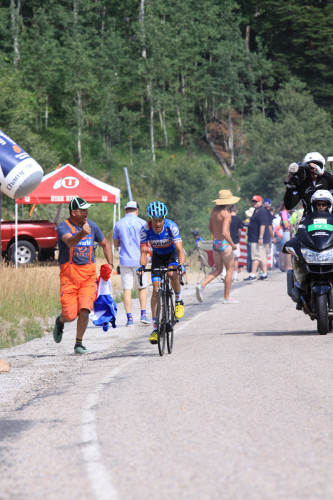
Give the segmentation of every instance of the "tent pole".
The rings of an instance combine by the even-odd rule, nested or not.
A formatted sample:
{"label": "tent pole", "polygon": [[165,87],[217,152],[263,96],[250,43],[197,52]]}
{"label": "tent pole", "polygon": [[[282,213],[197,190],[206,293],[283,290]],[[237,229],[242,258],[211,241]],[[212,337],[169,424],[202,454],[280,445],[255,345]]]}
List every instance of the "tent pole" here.
{"label": "tent pole", "polygon": [[[114,204],[113,219],[113,231],[111,232],[114,232],[114,228],[116,223],[116,204]],[[112,253],[114,256],[114,248],[113,237],[112,240]]]}
{"label": "tent pole", "polygon": [[62,207],[62,204],[59,204],[58,207],[55,219],[54,218],[54,222],[58,225],[61,211]]}
{"label": "tent pole", "polygon": [[17,270],[18,265],[17,260],[17,256],[18,238],[18,205],[16,201],[15,199],[15,266]]}

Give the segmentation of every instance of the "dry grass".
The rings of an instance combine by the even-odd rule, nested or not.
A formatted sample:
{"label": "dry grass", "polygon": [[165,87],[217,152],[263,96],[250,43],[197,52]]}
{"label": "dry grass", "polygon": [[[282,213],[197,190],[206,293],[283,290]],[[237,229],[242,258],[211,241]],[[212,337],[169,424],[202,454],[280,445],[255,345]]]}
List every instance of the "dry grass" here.
{"label": "dry grass", "polygon": [[21,267],[17,269],[13,266],[8,266],[3,263],[0,267],[1,278],[0,297],[0,348],[7,347],[24,342],[36,337],[42,336],[45,330],[50,328],[50,320],[55,314],[59,308],[59,268],[56,266],[33,266]]}
{"label": "dry grass", "polygon": [[[10,265],[0,264],[0,348],[9,347],[22,343],[42,335],[52,330],[55,316],[60,313],[59,292],[59,267],[55,265],[43,265],[37,264],[29,266],[16,268]],[[116,298],[121,295],[120,282],[120,276],[112,276],[113,293]],[[97,258],[97,270],[99,271],[100,265],[106,261]]]}

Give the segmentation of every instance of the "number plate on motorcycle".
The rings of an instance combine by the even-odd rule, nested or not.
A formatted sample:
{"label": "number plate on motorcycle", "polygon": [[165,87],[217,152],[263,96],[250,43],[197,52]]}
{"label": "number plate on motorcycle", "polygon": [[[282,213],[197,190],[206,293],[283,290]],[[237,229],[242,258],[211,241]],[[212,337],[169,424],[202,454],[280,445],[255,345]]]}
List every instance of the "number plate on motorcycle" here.
{"label": "number plate on motorcycle", "polygon": [[313,224],[325,224],[327,223],[327,219],[321,218],[319,219],[313,219]]}
{"label": "number plate on motorcycle", "polygon": [[314,219],[312,224],[308,226],[308,232],[315,231],[321,231],[325,230],[329,231],[333,231],[333,225],[329,224],[327,224],[327,219]]}

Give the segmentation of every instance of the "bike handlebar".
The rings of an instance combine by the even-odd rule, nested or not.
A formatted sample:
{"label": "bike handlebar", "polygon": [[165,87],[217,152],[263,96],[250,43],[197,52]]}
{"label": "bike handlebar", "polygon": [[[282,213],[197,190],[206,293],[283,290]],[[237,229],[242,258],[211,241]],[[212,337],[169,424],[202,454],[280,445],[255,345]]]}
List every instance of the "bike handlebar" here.
{"label": "bike handlebar", "polygon": [[[184,284],[182,274],[182,265],[180,265],[176,268],[171,268],[165,267],[159,266],[161,267],[145,269],[144,272],[151,272],[155,271],[161,273],[161,274],[165,274],[168,272],[178,272],[180,283],[183,287]],[[143,273],[142,269],[138,269],[139,277],[139,283],[141,287],[143,284],[142,279]],[[183,266],[186,267],[188,266]]]}

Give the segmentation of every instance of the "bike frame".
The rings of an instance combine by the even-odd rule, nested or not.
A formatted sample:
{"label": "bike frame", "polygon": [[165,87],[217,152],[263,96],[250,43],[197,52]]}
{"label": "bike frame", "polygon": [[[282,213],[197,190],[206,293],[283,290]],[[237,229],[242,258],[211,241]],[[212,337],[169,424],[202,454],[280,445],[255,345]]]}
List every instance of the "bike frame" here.
{"label": "bike frame", "polygon": [[[156,316],[158,323],[158,347],[160,356],[163,356],[165,348],[165,341],[167,341],[167,346],[169,354],[171,354],[173,345],[173,327],[178,321],[175,316],[174,292],[170,284],[170,278],[169,273],[173,272],[177,272],[179,276],[180,284],[183,285],[181,268],[159,267],[160,268],[146,269],[145,272],[151,272],[155,271],[160,273],[159,285],[158,289],[157,312]],[[140,276],[140,284],[142,284],[142,273]]]}

